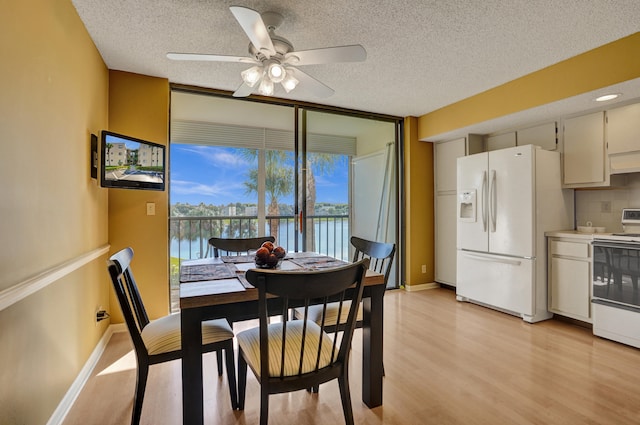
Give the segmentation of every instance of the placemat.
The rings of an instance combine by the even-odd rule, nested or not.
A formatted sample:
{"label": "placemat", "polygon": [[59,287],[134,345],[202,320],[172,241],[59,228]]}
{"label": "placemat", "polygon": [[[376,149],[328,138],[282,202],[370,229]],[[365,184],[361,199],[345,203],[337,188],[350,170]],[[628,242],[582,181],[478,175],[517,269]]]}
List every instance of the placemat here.
{"label": "placemat", "polygon": [[239,255],[237,256],[220,256],[220,258],[223,262],[228,263],[249,263],[254,262],[255,256],[256,255]]}
{"label": "placemat", "polygon": [[210,264],[188,265],[182,266],[180,270],[180,283],[189,282],[235,278],[236,276],[236,267],[232,264],[218,263],[220,264]]}
{"label": "placemat", "polygon": [[339,267],[348,264],[347,262],[323,255],[319,256],[317,255],[312,257],[294,258],[290,260],[301,267],[305,269],[313,270],[331,268]]}

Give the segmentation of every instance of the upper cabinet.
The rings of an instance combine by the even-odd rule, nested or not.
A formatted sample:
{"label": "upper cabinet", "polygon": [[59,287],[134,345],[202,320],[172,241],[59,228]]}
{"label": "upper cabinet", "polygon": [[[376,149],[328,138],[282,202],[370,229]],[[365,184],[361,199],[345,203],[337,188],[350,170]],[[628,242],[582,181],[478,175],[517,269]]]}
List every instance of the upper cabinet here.
{"label": "upper cabinet", "polygon": [[452,141],[441,143],[436,143],[434,155],[435,157],[435,184],[436,192],[449,191],[456,191],[456,161],[458,157],[466,156],[466,138],[461,138]]}
{"label": "upper cabinet", "polygon": [[488,136],[486,139],[486,151],[492,151],[505,148],[514,147],[516,146],[516,132],[508,132],[510,133],[499,134],[501,135]]}
{"label": "upper cabinet", "polygon": [[543,124],[517,131],[517,145],[519,146],[531,144],[534,145],[539,146],[543,149],[552,151],[557,149],[557,125],[555,121],[553,122]]}
{"label": "upper cabinet", "polygon": [[596,187],[609,185],[608,159],[606,155],[606,148],[604,140],[604,112],[597,112],[586,115],[565,119],[563,123],[563,182],[566,187]]}
{"label": "upper cabinet", "polygon": [[610,155],[640,150],[640,102],[622,107],[616,108],[607,111],[607,128],[608,152]]}
{"label": "upper cabinet", "polygon": [[483,151],[482,136],[472,134],[467,137],[435,144],[435,152],[434,156],[435,166],[435,192],[456,191],[456,176],[457,158],[470,154],[477,153]]}
{"label": "upper cabinet", "polygon": [[606,112],[607,122],[607,137],[608,151],[610,162],[610,173],[614,174],[640,171],[640,103],[637,103],[613,109]]}

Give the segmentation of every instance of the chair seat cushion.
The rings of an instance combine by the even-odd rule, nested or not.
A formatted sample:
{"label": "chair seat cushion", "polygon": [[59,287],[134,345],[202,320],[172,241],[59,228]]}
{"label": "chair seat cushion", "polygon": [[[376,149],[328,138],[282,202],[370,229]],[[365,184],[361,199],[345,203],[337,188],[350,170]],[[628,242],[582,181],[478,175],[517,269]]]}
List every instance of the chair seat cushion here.
{"label": "chair seat cushion", "polygon": [[[329,365],[332,361],[333,339],[327,334],[321,331],[319,326],[311,321],[307,321],[307,327],[305,337],[305,344],[304,357],[301,374],[312,372],[315,368],[318,352],[319,339],[322,338],[322,342],[319,365],[319,369]],[[295,376],[299,374],[300,364],[300,356],[304,321],[300,320],[287,321],[286,333],[284,371],[284,376]],[[237,337],[238,344],[248,364],[257,376],[260,376],[260,343],[259,326],[239,333]],[[276,377],[281,375],[282,336],[283,328],[282,323],[273,323],[268,326],[269,364],[269,376]],[[337,349],[333,358],[337,357]]]}
{"label": "chair seat cushion", "polygon": [[[333,326],[337,324],[338,313],[339,309],[339,302],[328,303],[326,307],[326,313],[325,326]],[[307,319],[312,321],[319,325],[320,325],[322,320],[323,306],[322,304],[309,306]],[[349,300],[342,303],[342,309],[340,313],[340,323],[342,324],[346,323],[348,316],[351,303]],[[296,308],[294,311],[295,318],[303,320],[304,318],[304,308]],[[363,315],[361,305],[357,314],[357,321],[363,321]]]}
{"label": "chair seat cushion", "polygon": [[[148,352],[150,355],[176,351],[181,349],[181,332],[180,321],[181,315],[177,313],[152,321],[142,330],[141,335]],[[209,320],[202,323],[202,340],[204,345],[234,338],[234,334],[227,320],[223,319]]]}

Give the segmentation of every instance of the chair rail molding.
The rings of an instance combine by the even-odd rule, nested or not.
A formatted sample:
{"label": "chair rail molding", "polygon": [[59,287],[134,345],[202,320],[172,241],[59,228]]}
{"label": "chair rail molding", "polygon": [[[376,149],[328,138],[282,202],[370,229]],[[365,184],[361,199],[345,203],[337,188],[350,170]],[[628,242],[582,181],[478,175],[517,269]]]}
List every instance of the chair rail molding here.
{"label": "chair rail molding", "polygon": [[110,246],[108,244],[76,257],[70,260],[46,270],[41,273],[0,292],[0,311],[5,309],[54,282],[69,274],[101,256],[109,253]]}

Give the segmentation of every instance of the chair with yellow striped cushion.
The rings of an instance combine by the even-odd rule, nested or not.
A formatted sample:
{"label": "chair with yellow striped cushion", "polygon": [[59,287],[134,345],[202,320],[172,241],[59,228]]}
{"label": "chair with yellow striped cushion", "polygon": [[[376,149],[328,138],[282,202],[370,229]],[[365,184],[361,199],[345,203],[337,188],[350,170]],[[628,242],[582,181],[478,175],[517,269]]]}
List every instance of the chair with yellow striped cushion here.
{"label": "chair with yellow striped cushion", "polygon": [[[149,367],[151,365],[182,358],[181,347],[181,333],[180,314],[172,314],[153,321],[149,320],[130,267],[134,251],[130,248],[125,248],[112,256],[108,262],[108,270],[128,329],[135,349],[138,366],[137,371],[137,379],[131,423],[135,425],[139,424]],[[233,348],[233,342],[234,334],[228,322],[223,319],[202,322],[202,352],[225,351],[226,368],[232,408],[237,409],[237,394],[235,374],[235,360]],[[222,376],[222,363],[218,361],[218,375]]]}
{"label": "chair with yellow striped cushion", "polygon": [[[353,263],[367,257],[370,261],[369,269],[384,275],[385,288],[391,272],[395,251],[395,244],[370,241],[352,235],[350,240],[355,250],[354,252]],[[309,309],[308,318],[314,322],[319,323],[324,319],[325,324],[331,331],[333,326],[342,327],[346,321],[348,309],[342,309],[341,316],[338,321],[338,303],[330,303],[324,311],[320,306],[313,306]],[[357,329],[361,327],[363,318],[362,308],[359,308],[356,324]],[[303,314],[302,309],[294,309],[294,318],[301,318]]]}
{"label": "chair with yellow striped cushion", "polygon": [[[246,278],[259,291],[258,307],[259,327],[240,332],[237,336],[239,350],[238,369],[238,409],[244,409],[246,389],[247,369],[250,368],[260,384],[261,390],[260,425],[268,424],[269,395],[311,388],[334,379],[338,379],[345,421],[348,425],[353,424],[353,418],[348,379],[348,361],[356,319],[357,309],[363,295],[363,279],[370,260],[365,260],[337,268],[314,271],[291,271],[255,269],[247,271]],[[304,313],[301,320],[290,320],[287,313],[289,308],[301,306],[302,311],[308,313],[309,306],[318,303],[325,306],[330,302],[336,302],[348,312],[341,339],[336,335],[337,329],[332,333],[327,332],[322,321],[318,324],[308,319]],[[269,323],[269,315],[282,314],[282,322]],[[352,308],[345,307],[349,302]]]}

